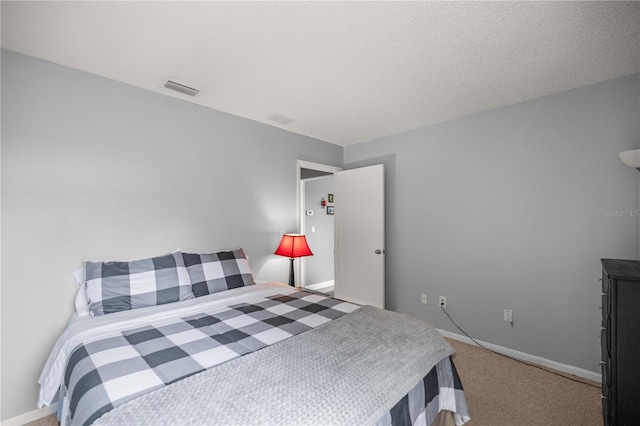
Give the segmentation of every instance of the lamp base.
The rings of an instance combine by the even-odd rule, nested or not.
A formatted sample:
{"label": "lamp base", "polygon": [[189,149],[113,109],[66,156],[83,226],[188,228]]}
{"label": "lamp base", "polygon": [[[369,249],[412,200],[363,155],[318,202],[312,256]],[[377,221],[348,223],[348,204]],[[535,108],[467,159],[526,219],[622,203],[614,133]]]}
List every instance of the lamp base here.
{"label": "lamp base", "polygon": [[290,267],[289,282],[288,284],[293,287],[295,287],[294,265],[294,258],[290,258]]}

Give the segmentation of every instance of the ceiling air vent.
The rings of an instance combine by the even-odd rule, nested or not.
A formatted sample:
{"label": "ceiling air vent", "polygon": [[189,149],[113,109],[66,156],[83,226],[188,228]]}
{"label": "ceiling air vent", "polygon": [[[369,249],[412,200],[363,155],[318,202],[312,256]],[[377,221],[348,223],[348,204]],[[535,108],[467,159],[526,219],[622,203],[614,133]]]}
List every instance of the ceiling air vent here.
{"label": "ceiling air vent", "polygon": [[296,120],[277,113],[275,113],[266,118],[270,119],[269,120],[277,122],[281,124],[286,125],[296,122]]}
{"label": "ceiling air vent", "polygon": [[165,89],[166,88],[177,91],[184,94],[191,96],[196,96],[199,92],[199,90],[185,85],[168,79],[164,85]]}

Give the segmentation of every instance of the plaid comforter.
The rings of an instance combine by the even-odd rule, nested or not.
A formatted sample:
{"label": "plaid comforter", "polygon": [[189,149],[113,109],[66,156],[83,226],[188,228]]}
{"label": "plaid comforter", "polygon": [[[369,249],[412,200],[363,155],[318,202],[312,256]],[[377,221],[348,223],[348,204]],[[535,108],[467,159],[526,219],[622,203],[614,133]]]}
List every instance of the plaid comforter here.
{"label": "plaid comforter", "polygon": [[230,360],[255,351],[325,323],[357,309],[357,305],[305,292],[295,292],[290,294],[269,296],[250,304],[240,303],[218,312],[195,314],[160,325],[147,325],[120,332],[113,336],[81,344],[74,349],[67,364],[61,394],[63,401],[62,424],[90,424],[106,412],[136,397]]}

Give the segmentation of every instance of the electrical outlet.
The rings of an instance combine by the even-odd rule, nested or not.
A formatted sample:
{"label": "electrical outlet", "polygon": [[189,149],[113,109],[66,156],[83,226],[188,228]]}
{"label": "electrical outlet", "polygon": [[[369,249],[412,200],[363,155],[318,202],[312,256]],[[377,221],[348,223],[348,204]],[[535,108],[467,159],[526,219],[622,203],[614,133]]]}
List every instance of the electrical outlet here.
{"label": "electrical outlet", "polygon": [[504,309],[504,321],[511,322],[513,322],[512,310],[508,309]]}
{"label": "electrical outlet", "polygon": [[427,294],[421,294],[421,303],[423,304],[427,304]]}
{"label": "electrical outlet", "polygon": [[447,307],[447,298],[444,296],[439,296],[439,303],[440,307],[445,308]]}

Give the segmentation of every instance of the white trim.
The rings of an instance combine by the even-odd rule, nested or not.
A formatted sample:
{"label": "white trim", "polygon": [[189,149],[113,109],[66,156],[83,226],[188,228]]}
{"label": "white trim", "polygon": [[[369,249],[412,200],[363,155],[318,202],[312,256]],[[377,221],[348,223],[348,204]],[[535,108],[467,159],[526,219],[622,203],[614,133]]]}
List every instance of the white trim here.
{"label": "white trim", "polygon": [[308,285],[304,288],[311,290],[317,290],[325,288],[334,286],[334,280],[329,280],[327,281],[321,282]]}
{"label": "white trim", "polygon": [[50,407],[45,407],[28,412],[14,417],[3,421],[1,423],[2,426],[18,426],[41,419],[56,412],[53,406],[48,406]]}
{"label": "white trim", "polygon": [[[601,374],[573,366],[568,365],[537,356],[521,352],[511,349],[478,340],[480,344],[488,349],[513,358],[533,363],[542,366],[570,374],[597,382],[601,384]],[[469,338],[465,336],[439,329],[437,330],[445,337],[475,346],[479,346]]]}
{"label": "white trim", "polygon": [[[331,174],[326,174],[328,175],[324,175],[313,177],[302,179],[300,179],[304,182],[307,182],[325,179],[329,178],[333,178],[333,175]],[[304,197],[303,198],[304,200]]]}
{"label": "white trim", "polygon": [[[301,170],[302,168],[320,171],[330,173],[335,173],[343,170],[342,168],[298,159],[297,161],[296,174],[296,192],[297,214],[297,233],[304,233],[304,220],[305,214],[304,210],[303,193],[304,189],[303,187],[304,183],[301,178]],[[301,257],[297,268],[294,267],[297,279],[296,286],[304,288],[306,284],[306,267],[305,258]]]}
{"label": "white trim", "polygon": [[303,160],[297,160],[298,168],[299,169],[303,168],[308,169],[331,173],[333,173],[344,170],[343,168],[334,166],[311,162]]}
{"label": "white trim", "polygon": [[[304,234],[306,216],[306,213],[301,210],[305,210],[306,188],[305,184],[306,180],[299,179],[298,184],[299,201],[300,203],[298,208],[297,221],[297,233]],[[298,278],[297,286],[302,288],[306,287],[306,264],[305,257],[301,257],[297,269],[294,264],[294,272]],[[299,166],[298,170],[299,176],[301,171]]]}

